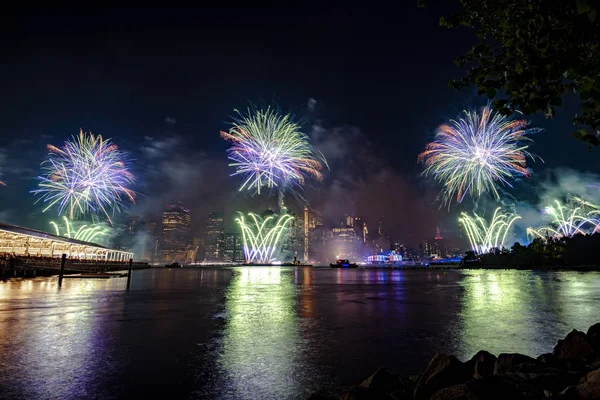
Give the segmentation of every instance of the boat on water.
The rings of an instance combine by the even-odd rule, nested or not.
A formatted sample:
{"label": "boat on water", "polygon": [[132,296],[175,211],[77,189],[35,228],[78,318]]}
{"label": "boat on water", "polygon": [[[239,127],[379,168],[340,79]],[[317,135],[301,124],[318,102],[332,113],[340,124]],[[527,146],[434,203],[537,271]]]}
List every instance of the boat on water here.
{"label": "boat on water", "polygon": [[350,263],[349,260],[345,259],[339,259],[335,262],[337,263],[331,263],[330,266],[332,268],[357,268],[357,264],[355,263]]}
{"label": "boat on water", "polygon": [[171,264],[166,264],[165,267],[168,268],[182,268],[182,265],[180,263],[176,262],[175,262]]}

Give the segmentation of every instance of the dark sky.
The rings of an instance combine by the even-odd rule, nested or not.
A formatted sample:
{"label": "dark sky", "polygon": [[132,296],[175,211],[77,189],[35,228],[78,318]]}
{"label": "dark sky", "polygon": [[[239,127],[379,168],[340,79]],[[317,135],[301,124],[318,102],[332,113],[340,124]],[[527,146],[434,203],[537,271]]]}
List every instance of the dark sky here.
{"label": "dark sky", "polygon": [[[225,151],[227,144],[218,136],[219,129],[226,129],[234,108],[244,108],[251,102],[261,105],[275,104],[303,120],[309,135],[317,124],[338,151],[333,154],[331,174],[313,203],[340,213],[386,214],[392,232],[406,241],[416,241],[439,224],[451,231],[455,214],[437,210],[432,189],[417,179],[420,169],[415,158],[437,126],[466,107],[479,106],[486,102],[473,89],[456,92],[448,87],[448,80],[461,75],[453,60],[473,43],[473,32],[440,29],[437,17],[450,13],[453,5],[434,5],[419,10],[414,2],[404,1],[391,8],[285,6],[239,9],[113,10],[5,10],[1,19],[2,41],[0,113],[0,171],[7,187],[0,188],[0,220],[44,229],[48,222],[28,192],[35,187],[40,162],[44,160],[46,142],[58,145],[81,128],[110,137],[133,157],[140,195],[135,213],[157,212],[165,201],[185,200],[200,222],[207,211],[220,207],[227,212],[261,203],[235,193],[236,179],[227,177]],[[570,118],[577,106],[570,101],[554,120],[532,119],[546,130],[536,136],[533,151],[547,162],[533,165],[536,173],[563,166],[579,170],[598,172],[598,148],[590,152],[585,145],[572,138]],[[163,131],[164,117],[176,118],[176,138]],[[365,210],[365,204],[378,204],[381,209]],[[317,101],[313,112],[307,106],[311,98]],[[529,182],[515,189],[527,193]],[[323,201],[323,192],[336,192]],[[160,158],[151,149],[162,149]],[[363,158],[354,157],[361,149]]]}

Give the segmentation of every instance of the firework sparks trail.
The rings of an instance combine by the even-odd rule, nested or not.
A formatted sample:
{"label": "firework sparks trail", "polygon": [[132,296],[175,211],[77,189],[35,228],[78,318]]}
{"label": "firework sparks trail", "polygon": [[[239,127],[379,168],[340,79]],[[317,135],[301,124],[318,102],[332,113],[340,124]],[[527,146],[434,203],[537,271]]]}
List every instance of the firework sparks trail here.
{"label": "firework sparks trail", "polygon": [[591,234],[600,232],[600,207],[579,197],[571,197],[564,205],[558,200],[554,200],[554,204],[545,207],[544,212],[550,219],[550,226],[543,227],[536,229],[530,227],[527,230],[528,237],[533,238],[539,237],[543,239],[550,237],[554,238],[569,237],[579,234]]}
{"label": "firework sparks trail", "polygon": [[530,171],[526,166],[526,157],[534,158],[527,150],[528,146],[525,142],[532,140],[525,136],[533,130],[527,128],[527,121],[523,119],[512,120],[505,116],[492,112],[488,105],[480,113],[464,111],[465,117],[439,126],[434,139],[418,157],[418,161],[425,164],[424,176],[431,176],[443,186],[439,197],[443,204],[450,206],[453,200],[461,204],[468,192],[473,197],[479,197],[490,192],[495,198],[499,198],[498,185],[511,187],[511,180],[519,176],[530,177]]}
{"label": "firework sparks trail", "polygon": [[500,207],[495,209],[492,219],[489,223],[486,220],[475,213],[471,216],[465,212],[461,213],[459,221],[466,233],[472,248],[475,253],[481,254],[489,252],[492,248],[501,248],[505,247],[505,243],[506,237],[513,223],[522,217],[509,212],[502,212]]}
{"label": "firework sparks trail", "polygon": [[240,216],[235,220],[241,227],[243,246],[246,262],[251,263],[269,263],[274,261],[277,254],[282,236],[285,237],[284,233],[286,232],[293,217],[288,214],[283,214],[278,217],[274,214],[264,218],[253,213],[248,213],[247,218],[240,212]]}
{"label": "firework sparks trail", "polygon": [[104,140],[101,135],[95,135],[81,131],[80,134],[65,142],[61,149],[48,144],[49,158],[43,164],[44,176],[38,177],[39,181],[38,189],[31,191],[36,195],[41,195],[38,201],[42,200],[46,205],[44,212],[56,205],[59,216],[66,211],[70,219],[77,215],[91,215],[104,214],[111,223],[110,213],[118,212],[125,199],[135,202],[135,193],[127,187],[134,182],[134,177],[128,170],[124,160],[124,155],[110,139]]}
{"label": "firework sparks trail", "polygon": [[109,230],[104,226],[100,224],[93,224],[89,225],[85,224],[80,225],[78,229],[74,229],[73,222],[63,215],[64,225],[63,230],[61,235],[61,230],[57,222],[51,221],[50,224],[55,230],[57,236],[62,236],[68,238],[88,242],[92,242],[96,239],[108,234]]}
{"label": "firework sparks trail", "polygon": [[266,110],[249,111],[244,115],[238,112],[239,117],[234,121],[233,126],[228,132],[221,131],[221,137],[233,144],[228,151],[228,158],[233,162],[229,165],[237,169],[231,176],[240,175],[245,179],[239,190],[255,191],[259,195],[262,187],[277,188],[281,198],[284,190],[289,189],[293,186],[303,187],[308,176],[322,182],[323,178],[321,170],[326,162],[322,154],[316,152],[310,143],[308,136],[301,132],[299,125],[293,122],[290,115],[279,115],[269,107]]}

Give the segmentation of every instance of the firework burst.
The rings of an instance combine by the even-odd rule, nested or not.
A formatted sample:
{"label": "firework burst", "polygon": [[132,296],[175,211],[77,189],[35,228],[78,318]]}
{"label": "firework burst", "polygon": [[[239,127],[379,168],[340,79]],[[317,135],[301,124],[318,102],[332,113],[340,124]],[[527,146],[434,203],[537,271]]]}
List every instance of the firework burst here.
{"label": "firework burst", "polygon": [[129,172],[124,160],[124,155],[110,139],[104,140],[101,135],[95,135],[82,132],[65,143],[62,149],[48,144],[49,159],[42,164],[44,175],[39,177],[38,189],[31,192],[42,197],[38,198],[46,204],[44,211],[56,206],[58,214],[68,213],[69,218],[79,215],[89,215],[93,217],[103,213],[111,222],[110,215],[119,210],[122,203],[127,199],[134,203],[135,193],[127,187],[135,181],[133,175]]}
{"label": "firework burst", "polygon": [[475,213],[471,216],[463,212],[459,218],[459,222],[465,231],[469,239],[471,245],[474,252],[481,254],[489,252],[492,248],[504,248],[506,237],[513,223],[522,217],[509,212],[502,212],[500,207],[495,209],[492,219],[489,223],[486,220]]}
{"label": "firework burst", "polygon": [[591,234],[600,232],[600,207],[581,198],[577,197],[572,197],[564,204],[558,200],[554,200],[553,204],[545,207],[544,212],[550,219],[551,225],[535,229],[531,227],[527,229],[527,235],[531,238],[539,237],[543,239],[550,237],[554,238],[569,237],[579,234]]}
{"label": "firework burst", "polygon": [[235,167],[236,171],[231,175],[242,175],[245,179],[239,190],[256,191],[259,195],[262,187],[275,188],[281,193],[292,186],[304,186],[307,176],[322,182],[323,178],[321,170],[326,163],[324,157],[315,151],[310,143],[308,136],[301,132],[299,125],[293,122],[290,115],[280,115],[268,107],[266,110],[249,111],[244,115],[238,112],[239,118],[235,119],[233,126],[228,132],[221,131],[221,137],[233,144],[228,151],[228,157],[232,162],[230,166]]}
{"label": "firework burst", "polygon": [[262,217],[253,213],[249,213],[246,218],[241,212],[240,216],[235,220],[239,225],[242,233],[243,247],[247,263],[269,263],[275,260],[275,257],[278,253],[281,238],[286,236],[285,234],[293,218],[290,214],[274,215],[270,215],[266,217]]}
{"label": "firework burst", "polygon": [[526,157],[534,158],[526,150],[529,146],[523,142],[532,140],[524,136],[529,132],[526,120],[522,119],[511,120],[507,117],[491,111],[489,107],[484,107],[480,113],[464,111],[465,117],[457,120],[450,120],[449,124],[442,125],[437,129],[434,141],[427,145],[425,151],[418,156],[418,161],[425,164],[424,175],[431,176],[443,186],[440,196],[442,203],[450,206],[452,201],[462,202],[468,192],[474,198],[490,192],[495,198],[500,198],[497,185],[511,186],[510,181],[518,176],[528,177],[530,173],[526,166]]}
{"label": "firework burst", "polygon": [[80,224],[77,229],[71,220],[70,220],[65,216],[63,216],[64,224],[61,231],[60,225],[53,221],[49,223],[55,230],[57,236],[61,236],[72,239],[88,242],[92,242],[97,239],[101,238],[109,233],[109,229],[105,226],[101,224]]}

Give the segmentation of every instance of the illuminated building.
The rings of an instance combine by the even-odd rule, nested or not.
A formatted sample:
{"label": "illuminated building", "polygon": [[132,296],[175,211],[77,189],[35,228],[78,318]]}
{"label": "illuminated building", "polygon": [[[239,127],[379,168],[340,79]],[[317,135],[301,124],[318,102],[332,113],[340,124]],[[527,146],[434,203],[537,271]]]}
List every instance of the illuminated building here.
{"label": "illuminated building", "polygon": [[366,261],[371,263],[382,264],[380,263],[390,264],[401,263],[403,259],[402,255],[395,253],[397,252],[382,252],[366,257]]}
{"label": "illuminated building", "polygon": [[419,249],[420,257],[423,258],[427,258],[431,256],[431,247],[430,243],[426,240],[425,241],[419,244]]}
{"label": "illuminated building", "polygon": [[353,227],[355,222],[355,218],[353,216],[349,215],[346,218],[346,225],[349,227]]}
{"label": "illuminated building", "polygon": [[440,231],[439,227],[436,227],[436,234],[434,238],[434,250],[435,254],[439,257],[447,257],[448,255],[448,251],[444,241],[444,239],[441,234]]}
{"label": "illuminated building", "polygon": [[204,242],[205,246],[205,261],[219,261],[223,259],[224,243],[223,244],[224,236],[224,225],[223,214],[219,212],[211,212],[208,216],[206,227]]}
{"label": "illuminated building", "polygon": [[352,223],[353,221],[353,224],[347,226],[353,226],[354,230],[356,234],[361,240],[364,243],[366,243],[368,230],[367,231],[366,224],[363,222],[362,217],[354,217]]}
{"label": "illuminated building", "polygon": [[223,261],[233,263],[244,262],[245,260],[243,249],[242,236],[238,233],[225,233],[223,243],[224,247],[223,254]]}
{"label": "illuminated building", "polygon": [[360,242],[359,238],[355,232],[354,227],[348,226],[337,227],[332,228],[331,235],[332,233],[330,250],[336,254],[331,254],[332,259],[355,259],[359,256],[358,246]]}
{"label": "illuminated building", "polygon": [[130,252],[107,248],[93,243],[85,242],[51,234],[44,232],[22,227],[0,223],[0,254],[10,254],[16,256],[31,256],[57,258],[64,254],[71,258],[101,261],[118,261],[125,262],[134,257],[134,253]]}
{"label": "illuminated building", "polygon": [[392,249],[394,252],[403,256],[405,256],[407,252],[406,247],[402,244],[399,242],[395,242]]}
{"label": "illuminated building", "polygon": [[310,230],[309,223],[309,213],[308,206],[304,206],[304,250],[303,259],[306,264],[309,260],[309,234]]}
{"label": "illuminated building", "polygon": [[307,206],[305,206],[304,211],[304,250],[303,248],[304,256],[304,262],[315,261],[327,261],[328,257],[323,254],[325,247],[325,243],[329,232],[324,229],[321,217],[319,215],[310,212]]}
{"label": "illuminated building", "polygon": [[167,205],[163,213],[162,220],[161,257],[163,262],[184,262],[188,261],[191,242],[190,234],[191,216],[189,209],[184,208],[182,204],[178,202],[179,203]]}

